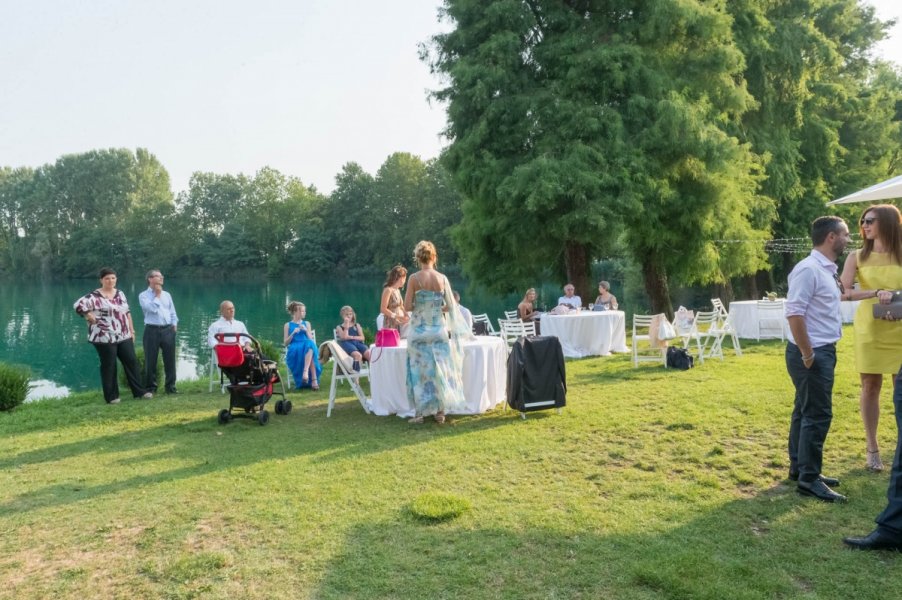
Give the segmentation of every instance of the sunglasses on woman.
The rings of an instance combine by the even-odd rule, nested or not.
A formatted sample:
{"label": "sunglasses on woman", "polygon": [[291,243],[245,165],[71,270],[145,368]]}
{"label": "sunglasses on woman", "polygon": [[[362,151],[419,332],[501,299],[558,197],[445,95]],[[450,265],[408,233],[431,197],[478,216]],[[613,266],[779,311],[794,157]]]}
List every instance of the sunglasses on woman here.
{"label": "sunglasses on woman", "polygon": [[860,225],[866,225],[870,226],[871,225],[877,220],[876,217],[870,217],[868,218],[862,218],[860,221]]}

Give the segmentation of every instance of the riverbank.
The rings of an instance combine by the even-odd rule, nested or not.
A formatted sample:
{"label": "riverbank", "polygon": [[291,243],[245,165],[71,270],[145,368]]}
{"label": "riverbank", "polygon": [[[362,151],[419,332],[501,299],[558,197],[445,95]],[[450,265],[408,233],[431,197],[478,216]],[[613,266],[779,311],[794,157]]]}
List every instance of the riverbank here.
{"label": "riverbank", "polygon": [[[345,386],[331,418],[325,418],[329,377],[319,392],[289,393],[295,409],[287,416],[273,415],[265,428],[248,419],[218,426],[215,413],[227,404],[227,396],[206,392],[206,381],[180,383],[181,395],[105,406],[98,392],[77,393],[65,399],[36,401],[0,416],[0,568],[6,597],[403,598],[656,598],[893,597],[897,586],[894,576],[873,577],[876,568],[890,573],[900,556],[844,551],[841,535],[869,532],[884,501],[888,476],[866,473],[850,335],[840,344],[833,426],[825,449],[830,475],[841,476],[849,504],[831,506],[798,497],[786,480],[785,440],[792,395],[779,342],[744,343],[744,356],[710,361],[685,373],[648,365],[633,370],[628,354],[567,362],[568,406],[561,412],[532,413],[525,422],[510,410],[454,419],[447,425],[412,426],[398,418],[366,416]],[[472,507],[454,520],[438,523],[421,520],[412,506],[420,496],[434,492],[452,494]],[[881,445],[888,453],[896,436],[890,418],[881,423]]]}

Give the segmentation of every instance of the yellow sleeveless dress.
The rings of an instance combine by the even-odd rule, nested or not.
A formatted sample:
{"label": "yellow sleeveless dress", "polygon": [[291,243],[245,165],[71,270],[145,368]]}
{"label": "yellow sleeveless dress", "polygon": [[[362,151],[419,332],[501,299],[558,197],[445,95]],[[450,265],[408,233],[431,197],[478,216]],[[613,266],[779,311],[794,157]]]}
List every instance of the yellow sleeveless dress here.
{"label": "yellow sleeveless dress", "polygon": [[[895,374],[902,364],[902,321],[889,321],[873,318],[872,307],[877,299],[870,298],[861,301],[854,317],[855,349],[856,368],[859,373],[880,374]],[[902,267],[894,262],[891,254],[872,252],[866,261],[861,261],[861,254],[859,249],[857,264],[857,277],[861,289],[868,290],[880,289],[895,290],[902,289]]]}

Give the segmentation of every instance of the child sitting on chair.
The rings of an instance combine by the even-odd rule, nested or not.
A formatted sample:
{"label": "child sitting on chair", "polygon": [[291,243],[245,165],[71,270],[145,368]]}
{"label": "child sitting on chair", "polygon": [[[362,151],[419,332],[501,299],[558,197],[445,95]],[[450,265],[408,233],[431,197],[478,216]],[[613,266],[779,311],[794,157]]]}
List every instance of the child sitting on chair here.
{"label": "child sitting on chair", "polygon": [[369,361],[370,357],[370,353],[368,348],[364,341],[364,337],[362,329],[356,322],[356,315],[352,307],[348,306],[343,306],[340,311],[340,315],[342,319],[342,323],[335,328],[335,337],[342,349],[352,357],[353,361],[353,371],[361,371],[361,360]]}

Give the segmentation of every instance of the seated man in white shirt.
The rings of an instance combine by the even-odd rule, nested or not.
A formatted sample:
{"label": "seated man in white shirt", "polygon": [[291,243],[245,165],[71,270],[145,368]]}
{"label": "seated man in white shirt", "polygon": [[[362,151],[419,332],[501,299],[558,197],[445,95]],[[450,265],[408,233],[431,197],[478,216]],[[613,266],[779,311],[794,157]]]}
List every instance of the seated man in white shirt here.
{"label": "seated man in white shirt", "polygon": [[473,320],[471,311],[462,305],[460,303],[460,296],[457,291],[453,291],[453,295],[458,305],[459,312],[460,312],[462,317],[467,324],[471,331],[473,327]]}
{"label": "seated man in white shirt", "polygon": [[563,289],[565,295],[560,297],[558,301],[558,305],[565,305],[570,307],[573,309],[579,309],[582,305],[581,298],[575,294],[575,286],[571,283],[567,283]]}
{"label": "seated man in white shirt", "polygon": [[[211,348],[219,344],[214,335],[221,333],[241,333],[248,334],[248,331],[244,323],[234,318],[235,314],[235,308],[233,303],[228,300],[224,300],[220,305],[220,311],[221,317],[210,326],[208,330],[208,343]],[[248,338],[242,338],[244,341],[243,345],[245,350],[249,352],[253,351],[253,346]]]}

